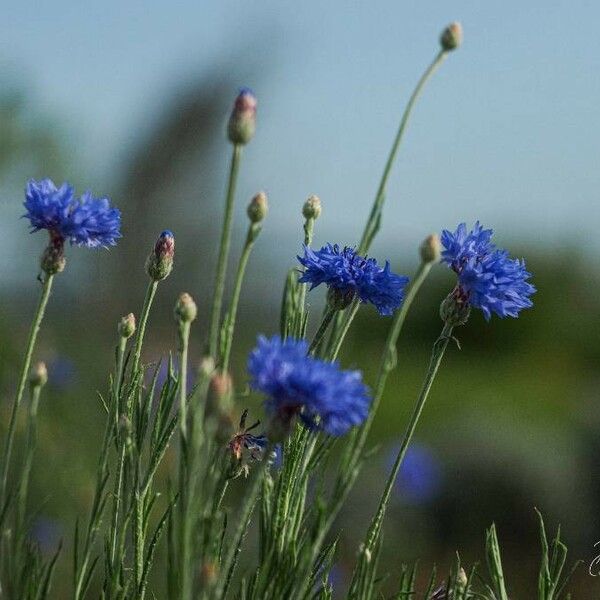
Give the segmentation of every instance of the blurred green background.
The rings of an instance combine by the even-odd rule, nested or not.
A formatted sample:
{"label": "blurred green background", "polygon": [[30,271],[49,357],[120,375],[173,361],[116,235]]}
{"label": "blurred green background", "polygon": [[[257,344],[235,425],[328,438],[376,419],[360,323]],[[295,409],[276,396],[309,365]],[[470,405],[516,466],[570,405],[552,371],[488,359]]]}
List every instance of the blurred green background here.
{"label": "blurred green background", "polygon": [[[250,264],[240,314],[233,374],[239,391],[245,387],[244,362],[258,332],[273,333],[285,275],[301,245],[301,204],[310,193],[320,194],[324,207],[315,242],[356,243],[403,105],[421,69],[435,52],[437,33],[450,18],[463,18],[467,41],[433,80],[414,116],[391,183],[381,234],[372,251],[377,258],[389,257],[396,270],[409,275],[415,270],[418,242],[432,231],[479,219],[497,230],[497,243],[526,258],[536,286],[535,307],[516,320],[484,322],[478,313],[457,334],[463,350],[452,346],[435,385],[387,518],[384,561],[392,575],[403,561],[447,567],[457,549],[467,564],[483,558],[483,531],[493,520],[497,523],[514,598],[533,597],[539,549],[535,506],[542,511],[551,530],[560,522],[573,559],[585,561],[575,577],[575,598],[597,597],[600,584],[586,572],[600,537],[599,301],[600,283],[597,192],[600,182],[597,160],[598,40],[593,24],[600,11],[587,2],[530,5],[458,2],[450,12],[432,1],[403,7],[384,1],[377,9],[334,2],[329,6],[266,2],[252,9],[237,2],[169,5],[123,6],[110,2],[102,19],[64,0],[31,18],[31,7],[15,5],[3,27],[0,50],[0,233],[4,240],[0,266],[0,407],[5,424],[37,290],[37,261],[45,242],[43,234],[28,237],[26,223],[20,220],[23,185],[28,177],[51,176],[110,195],[123,212],[124,240],[108,252],[69,251],[67,270],[59,276],[35,357],[49,364],[50,382],[41,405],[40,446],[34,473],[32,534],[48,552],[65,537],[57,598],[68,588],[68,558],[75,516],[86,517],[94,485],[97,443],[104,423],[96,391],[106,390],[118,317],[140,309],[145,285],[143,262],[157,233],[168,226],[177,238],[176,269],[160,289],[145,358],[157,362],[177,346],[171,310],[179,291],[189,291],[197,299],[201,315],[208,313],[228,155],[223,126],[238,86],[251,84],[259,96],[258,134],[246,153],[239,190],[232,264],[243,243],[246,201],[261,187],[270,194],[271,212]],[[372,444],[377,447],[339,521],[342,532],[336,576],[343,587],[426,369],[431,344],[439,332],[438,304],[453,284],[451,274],[438,266],[419,295],[398,347],[399,367],[390,379],[374,428]],[[361,368],[372,384],[389,322],[364,307],[341,357],[344,366]],[[60,24],[72,35],[45,46],[43,32]],[[192,358],[197,364],[206,331],[201,318],[194,333]],[[324,301],[321,290],[310,293],[313,331]]]}

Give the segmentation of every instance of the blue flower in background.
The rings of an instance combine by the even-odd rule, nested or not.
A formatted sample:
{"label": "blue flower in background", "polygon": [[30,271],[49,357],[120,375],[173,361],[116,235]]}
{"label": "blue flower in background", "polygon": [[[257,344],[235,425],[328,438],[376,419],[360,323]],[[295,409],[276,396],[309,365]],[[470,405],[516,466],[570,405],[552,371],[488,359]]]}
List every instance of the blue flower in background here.
{"label": "blue flower in background", "polygon": [[462,222],[455,232],[443,231],[441,240],[445,249],[442,253],[442,259],[458,274],[458,284],[454,293],[458,301],[466,303],[482,311],[486,320],[494,313],[501,317],[517,317],[521,310],[532,306],[531,295],[537,290],[527,280],[532,276],[526,269],[524,260],[511,258],[507,251],[498,249],[491,243],[492,230],[486,230],[477,222],[471,231],[467,231],[466,225]]}
{"label": "blue flower in background", "polygon": [[306,427],[313,429],[321,429],[332,435],[340,435],[364,421],[368,414],[370,399],[367,388],[359,371],[342,371],[337,362],[331,363],[307,356],[308,345],[305,341],[289,338],[283,341],[278,335],[269,339],[260,335],[256,348],[251,353],[248,360],[248,370],[251,376],[250,387],[267,395],[265,411],[288,427],[294,417],[298,416]]}
{"label": "blue flower in background", "polygon": [[121,218],[119,209],[111,207],[108,198],[94,198],[90,192],[84,193],[80,198],[76,198],[72,187],[64,182],[59,189],[49,178],[39,181],[31,180],[27,183],[25,204],[26,211],[25,217],[29,219],[33,232],[43,229],[48,230],[53,237],[64,241],[68,240],[72,245],[91,247],[106,247],[115,245],[120,235]]}
{"label": "blue flower in background", "polygon": [[353,248],[346,247],[342,249],[337,245],[327,244],[317,251],[304,245],[304,255],[297,257],[300,263],[304,266],[305,270],[299,280],[302,283],[310,283],[312,289],[324,283],[328,288],[338,291],[345,295],[357,296],[362,302],[373,304],[381,315],[390,315],[402,304],[404,297],[404,290],[409,278],[392,273],[388,260],[383,268],[377,264],[376,259],[359,256]]}
{"label": "blue flower in background", "polygon": [[[435,498],[442,485],[442,465],[434,452],[427,446],[413,442],[406,453],[397,478],[394,489],[400,498],[414,504],[420,504],[425,503]],[[395,461],[399,448],[397,445],[389,454],[385,465],[390,469]]]}
{"label": "blue flower in background", "polygon": [[31,541],[37,545],[42,553],[47,554],[56,552],[58,546],[65,532],[61,524],[57,521],[44,516],[40,516],[33,521],[29,534]]}

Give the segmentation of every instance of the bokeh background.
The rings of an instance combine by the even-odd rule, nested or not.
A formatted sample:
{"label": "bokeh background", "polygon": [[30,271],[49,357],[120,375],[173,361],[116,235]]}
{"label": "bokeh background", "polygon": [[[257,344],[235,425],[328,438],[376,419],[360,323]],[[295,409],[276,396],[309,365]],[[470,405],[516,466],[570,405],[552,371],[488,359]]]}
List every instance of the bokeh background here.
{"label": "bokeh background", "polygon": [[[41,409],[41,442],[35,472],[33,534],[48,551],[64,536],[66,545],[56,595],[66,594],[69,550],[75,515],[86,516],[92,492],[102,416],[96,391],[106,389],[117,317],[140,308],[145,286],[144,259],[158,232],[167,227],[177,235],[176,271],[162,286],[152,321],[146,360],[158,360],[176,346],[171,305],[183,289],[195,295],[202,315],[208,313],[229,152],[224,130],[231,103],[240,85],[252,86],[259,98],[258,133],[245,153],[239,188],[232,262],[238,257],[245,229],[245,203],[259,188],[268,191],[271,210],[247,273],[234,372],[239,388],[244,385],[244,358],[258,331],[273,333],[284,277],[300,247],[302,202],[311,192],[320,195],[325,210],[317,225],[316,242],[357,243],[403,107],[420,73],[437,50],[437,35],[446,22],[461,19],[466,40],[435,76],[415,111],[389,185],[383,227],[371,251],[408,275],[416,268],[418,242],[430,232],[478,219],[495,228],[499,243],[526,257],[536,285],[535,308],[517,320],[484,322],[478,314],[458,333],[463,351],[452,348],[436,383],[386,522],[386,565],[393,574],[404,560],[448,566],[456,549],[467,563],[483,558],[483,530],[496,521],[515,598],[533,597],[539,551],[535,507],[540,507],[552,529],[560,522],[573,559],[585,561],[575,578],[576,598],[597,597],[600,584],[586,572],[600,534],[599,295],[600,290],[599,191],[600,7],[591,1],[420,2],[206,1],[84,3],[58,0],[50,3],[9,2],[0,21],[0,255],[0,393],[4,423],[39,284],[35,279],[45,236],[28,234],[21,207],[25,179],[47,176],[110,195],[123,212],[123,241],[111,251],[69,250],[67,270],[59,277],[36,356],[49,364],[50,384]],[[340,521],[342,533],[336,576],[343,586],[425,370],[429,349],[439,330],[437,307],[452,279],[440,266],[424,288],[399,345],[399,367],[391,379],[374,429],[373,444],[380,444]],[[388,322],[364,308],[341,358],[345,365],[361,367],[372,382]],[[203,324],[196,327],[193,356],[198,362],[205,332]],[[310,294],[314,325],[323,303],[322,292]]]}

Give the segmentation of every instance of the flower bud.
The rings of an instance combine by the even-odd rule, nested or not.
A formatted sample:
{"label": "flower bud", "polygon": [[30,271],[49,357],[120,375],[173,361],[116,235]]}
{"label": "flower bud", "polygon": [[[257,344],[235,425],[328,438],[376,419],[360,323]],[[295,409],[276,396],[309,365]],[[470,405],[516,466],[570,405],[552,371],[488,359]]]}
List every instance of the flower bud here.
{"label": "flower bud", "polygon": [[195,321],[197,314],[197,305],[189,293],[182,293],[179,297],[174,310],[176,320],[185,323]]}
{"label": "flower bud", "polygon": [[66,260],[64,254],[64,238],[51,232],[49,244],[45,249],[42,255],[40,263],[41,269],[48,275],[54,275],[63,271],[66,264]]}
{"label": "flower bud", "polygon": [[316,219],[320,217],[321,211],[321,202],[319,197],[315,195],[311,195],[306,201],[303,206],[302,213],[305,219]]}
{"label": "flower bud", "polygon": [[436,234],[431,234],[423,241],[420,247],[420,255],[423,263],[436,263],[440,260],[441,252],[441,244],[439,236]]}
{"label": "flower bud", "polygon": [[31,387],[43,387],[47,383],[48,379],[48,374],[46,364],[43,362],[38,362],[32,367],[29,380]]}
{"label": "flower bud", "polygon": [[458,22],[453,22],[444,29],[440,36],[440,43],[444,51],[453,51],[461,45],[463,36],[462,25]]}
{"label": "flower bud", "polygon": [[133,313],[129,313],[129,314],[121,318],[117,327],[119,336],[123,338],[128,338],[132,337],[135,332],[136,328],[136,322],[135,317]]}
{"label": "flower bud", "polygon": [[227,373],[215,372],[211,378],[209,386],[207,401],[207,412],[217,412],[223,408],[229,408],[231,394],[233,386],[231,376]]}
{"label": "flower bud", "polygon": [[440,316],[443,322],[453,327],[454,327],[466,324],[470,315],[471,307],[467,299],[458,287],[454,289],[442,302],[440,306]]}
{"label": "flower bud", "polygon": [[247,213],[248,217],[252,223],[259,223],[265,218],[268,212],[268,203],[266,194],[261,191],[252,198],[247,208]]}
{"label": "flower bud", "polygon": [[457,585],[462,592],[466,587],[468,583],[468,578],[466,573],[464,569],[461,567],[458,572],[457,577]]}
{"label": "flower bud", "polygon": [[235,101],[228,125],[228,138],[234,144],[245,145],[251,140],[255,133],[256,121],[256,113],[257,99],[253,92],[248,88],[242,88],[239,93]]}
{"label": "flower bud", "polygon": [[215,361],[210,355],[205,355],[201,360],[199,366],[198,372],[201,377],[208,377],[212,376],[212,375],[215,370],[216,366]]}
{"label": "flower bud", "polygon": [[330,287],[327,293],[327,299],[329,306],[335,310],[343,310],[350,305],[356,295],[354,289],[350,288],[346,290],[345,289]]}
{"label": "flower bud", "polygon": [[171,272],[173,265],[175,242],[172,231],[166,230],[161,233],[156,242],[154,249],[148,257],[146,264],[146,269],[148,274],[152,280],[157,281],[165,279]]}

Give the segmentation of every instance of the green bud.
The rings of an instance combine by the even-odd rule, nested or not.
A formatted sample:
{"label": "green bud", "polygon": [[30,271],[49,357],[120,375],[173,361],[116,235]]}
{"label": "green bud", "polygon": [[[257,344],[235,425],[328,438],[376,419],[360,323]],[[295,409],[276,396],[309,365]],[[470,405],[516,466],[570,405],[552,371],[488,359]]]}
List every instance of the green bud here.
{"label": "green bud", "polygon": [[189,293],[182,293],[179,297],[174,310],[176,320],[185,323],[195,321],[197,314],[197,305]]}
{"label": "green bud", "polygon": [[305,219],[316,219],[320,217],[321,211],[321,202],[319,197],[315,195],[311,195],[306,201],[303,206],[302,213]]}
{"label": "green bud", "polygon": [[43,362],[38,362],[32,367],[29,380],[31,387],[43,387],[47,383],[48,379],[48,374],[46,364]]}
{"label": "green bud", "polygon": [[454,327],[466,324],[470,315],[471,307],[467,300],[462,294],[458,288],[456,288],[443,300],[440,306],[440,316],[443,322],[453,327]]}
{"label": "green bud", "polygon": [[48,275],[54,275],[63,271],[66,264],[66,260],[64,254],[64,238],[55,234],[51,233],[50,240],[42,255],[40,263],[41,269]]}
{"label": "green bud", "polygon": [[247,208],[247,213],[248,217],[252,223],[259,223],[265,218],[268,212],[268,203],[266,194],[261,191],[252,198]]}
{"label": "green bud", "polygon": [[247,88],[243,88],[237,96],[228,124],[228,138],[234,144],[244,145],[248,143],[254,135],[256,127],[256,113],[257,99],[253,92]]}
{"label": "green bud", "polygon": [[463,36],[462,25],[458,22],[453,22],[445,28],[440,36],[440,43],[444,51],[453,51],[461,45]]}
{"label": "green bud", "polygon": [[439,236],[436,234],[430,234],[423,242],[420,247],[420,254],[422,262],[427,263],[436,263],[440,260],[441,252],[441,244]]}
{"label": "green bud", "polygon": [[132,337],[135,332],[136,328],[136,321],[135,317],[133,313],[129,313],[128,315],[122,317],[119,322],[118,327],[118,333],[120,337],[124,338],[128,338]]}

